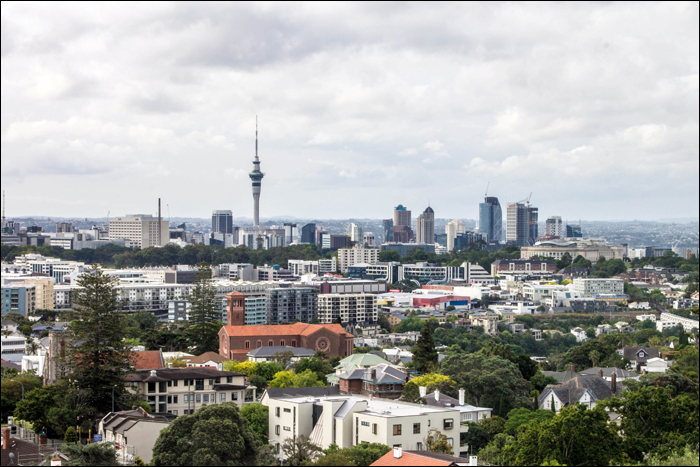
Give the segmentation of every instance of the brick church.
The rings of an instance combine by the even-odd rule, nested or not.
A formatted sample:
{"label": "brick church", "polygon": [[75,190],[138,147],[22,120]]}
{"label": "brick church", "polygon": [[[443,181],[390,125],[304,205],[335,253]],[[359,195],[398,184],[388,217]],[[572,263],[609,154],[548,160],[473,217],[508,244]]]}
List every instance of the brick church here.
{"label": "brick church", "polygon": [[265,346],[284,346],[306,348],[314,351],[319,350],[326,352],[329,357],[339,356],[343,358],[353,354],[354,336],[344,331],[340,324],[314,324],[298,323],[287,325],[267,325],[245,326],[245,295],[238,292],[227,293],[227,324],[219,332],[220,345],[219,352],[224,357],[240,361],[247,360],[247,353],[254,349]]}

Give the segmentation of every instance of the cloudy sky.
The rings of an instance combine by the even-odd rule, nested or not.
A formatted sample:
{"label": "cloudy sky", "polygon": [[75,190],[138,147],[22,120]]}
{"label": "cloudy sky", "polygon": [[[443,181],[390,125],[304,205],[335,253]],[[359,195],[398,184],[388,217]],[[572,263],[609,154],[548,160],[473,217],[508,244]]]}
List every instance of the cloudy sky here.
{"label": "cloudy sky", "polygon": [[213,209],[232,209],[235,216],[252,216],[252,194],[248,175],[254,154],[255,115],[259,116],[262,171],[261,217],[289,215],[308,218],[391,217],[392,207],[401,203],[418,213],[430,203],[439,218],[475,218],[488,181],[490,194],[505,203],[531,197],[542,218],[555,214],[571,219],[649,219],[697,216],[699,202],[698,59],[699,3],[453,4],[308,4],[26,3],[2,2],[2,188],[7,191],[8,215],[99,216],[155,211],[158,196],[169,205],[172,216],[207,217]]}

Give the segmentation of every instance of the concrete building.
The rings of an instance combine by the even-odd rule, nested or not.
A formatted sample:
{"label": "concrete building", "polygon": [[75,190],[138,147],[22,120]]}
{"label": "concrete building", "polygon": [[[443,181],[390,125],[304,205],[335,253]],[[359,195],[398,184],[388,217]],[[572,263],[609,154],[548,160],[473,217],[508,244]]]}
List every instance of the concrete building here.
{"label": "concrete building", "polygon": [[228,210],[215,210],[212,214],[212,225],[211,229],[213,233],[233,234],[233,216],[232,211]]}
{"label": "concrete building", "polygon": [[351,241],[357,243],[363,243],[363,237],[364,233],[362,228],[358,224],[354,223],[350,223],[347,229],[347,233]]}
{"label": "concrete building", "polygon": [[683,317],[666,312],[662,312],[657,323],[657,330],[661,331],[666,328],[682,325],[685,332],[691,332],[694,328],[696,331],[700,328],[699,321],[688,318]]}
{"label": "concrete building", "polygon": [[546,221],[545,225],[546,229],[546,236],[556,236],[562,239],[565,235],[565,232],[563,226],[562,220],[560,216],[550,216]]}
{"label": "concrete building", "polygon": [[113,442],[117,448],[117,459],[120,464],[131,465],[137,456],[148,465],[152,461],[153,448],[161,431],[176,417],[168,414],[148,414],[141,406],[134,409],[135,410],[110,413],[99,421],[98,432],[102,437],[102,442]]}
{"label": "concrete building", "polygon": [[4,335],[0,337],[1,341],[1,357],[6,361],[19,364],[24,356],[26,355],[26,348],[27,338],[19,333],[8,336]]}
{"label": "concrete building", "polygon": [[376,241],[375,236],[373,232],[365,232],[363,236],[363,240],[362,243],[367,246],[370,247],[376,247]]}
{"label": "concrete building", "polygon": [[579,293],[583,297],[595,297],[601,295],[611,295],[609,294],[619,295],[624,294],[624,281],[620,279],[592,278],[575,278],[573,281],[573,285],[574,291]]}
{"label": "concrete building", "polygon": [[491,274],[493,277],[507,275],[530,275],[534,276],[545,275],[549,275],[557,273],[556,262],[551,260],[543,260],[507,259],[495,260],[491,265]]}
{"label": "concrete building", "polygon": [[465,225],[461,221],[454,219],[448,223],[445,228],[446,238],[446,247],[448,252],[453,251],[455,246],[454,243],[456,236],[466,231]]}
{"label": "concrete building", "polygon": [[296,321],[307,323],[311,322],[317,315],[317,301],[318,289],[311,287],[294,287],[290,288],[270,288],[266,290],[267,300],[267,324],[281,324],[292,323]]}
{"label": "concrete building", "polygon": [[406,208],[402,205],[398,205],[394,210],[394,214],[393,225],[394,227],[399,226],[406,226],[411,227],[411,211]]}
{"label": "concrete building", "polygon": [[507,203],[507,210],[506,242],[515,244],[520,247],[526,246],[532,244],[537,236],[537,209],[521,203]]}
{"label": "concrete building", "polygon": [[434,211],[430,206],[425,209],[423,213],[418,216],[416,228],[416,243],[435,244],[435,216]]}
{"label": "concrete building", "polygon": [[72,223],[68,222],[57,222],[56,225],[56,233],[72,233],[73,231]]}
{"label": "concrete building", "polygon": [[13,282],[13,285],[22,286],[34,286],[35,294],[35,310],[54,310],[54,282],[52,278],[46,277],[31,277],[19,282]]}
{"label": "concrete building", "polygon": [[375,264],[378,262],[379,249],[375,248],[366,248],[363,246],[358,244],[351,248],[342,248],[338,250],[338,266],[341,273],[348,273],[348,267],[358,263]]}
{"label": "concrete building", "polygon": [[127,239],[131,241],[137,248],[142,249],[157,246],[163,246],[169,242],[169,222],[164,220],[159,220],[150,215],[139,214],[116,218],[109,221],[109,240]]}
{"label": "concrete building", "polygon": [[478,232],[486,236],[488,242],[500,242],[502,238],[502,210],[499,201],[497,197],[486,197],[483,203],[479,203],[479,221]]}
{"label": "concrete building", "polygon": [[26,317],[32,314],[36,308],[36,293],[34,285],[3,284],[2,289],[2,317],[9,313],[18,313]]}
{"label": "concrete building", "polygon": [[557,260],[567,253],[574,259],[579,255],[593,262],[597,262],[600,257],[604,257],[606,260],[615,259],[623,259],[624,249],[622,246],[612,245],[606,245],[603,241],[587,240],[580,240],[576,241],[548,241],[538,242],[532,246],[524,246],[521,250],[521,259],[529,259],[533,256],[542,256],[551,258]]}
{"label": "concrete building", "polygon": [[386,243],[381,245],[380,248],[381,251],[393,250],[398,252],[401,257],[407,256],[410,251],[415,248],[421,249],[427,253],[435,253],[435,244],[408,243],[403,243],[395,242],[393,243]]}
{"label": "concrete building", "polygon": [[581,227],[580,225],[571,225],[567,224],[566,227],[566,233],[565,237],[574,239],[577,238],[581,238],[583,237]]}
{"label": "concrete building", "polygon": [[318,316],[319,322],[326,324],[336,323],[339,317],[342,324],[373,324],[377,322],[378,318],[377,295],[361,293],[359,294],[322,294],[318,296]]}

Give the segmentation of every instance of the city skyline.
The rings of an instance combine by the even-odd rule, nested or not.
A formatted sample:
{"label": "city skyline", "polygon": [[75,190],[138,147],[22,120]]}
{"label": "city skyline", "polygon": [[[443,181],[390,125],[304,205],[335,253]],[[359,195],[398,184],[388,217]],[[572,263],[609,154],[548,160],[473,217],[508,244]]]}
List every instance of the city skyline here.
{"label": "city skyline", "polygon": [[[604,220],[686,217],[698,211],[698,4],[663,4],[461,5],[439,11],[420,4],[397,8],[384,5],[350,5],[330,10],[311,5],[266,7],[257,4],[185,5],[136,5],[128,12],[115,4],[81,8],[67,4],[34,9],[30,4],[2,4],[2,185],[8,196],[8,218],[25,216],[90,217],[154,211],[155,198],[163,198],[173,217],[207,217],[214,208],[232,209],[234,217],[253,215],[253,204],[248,183],[256,113],[264,123],[260,143],[266,166],[266,191],[260,217],[335,218],[388,218],[391,207],[401,203],[421,212],[429,203],[442,218],[476,218],[485,187],[505,205],[533,193],[532,202],[546,216]],[[420,23],[425,34],[404,34]],[[363,27],[344,29],[346,21]]]}

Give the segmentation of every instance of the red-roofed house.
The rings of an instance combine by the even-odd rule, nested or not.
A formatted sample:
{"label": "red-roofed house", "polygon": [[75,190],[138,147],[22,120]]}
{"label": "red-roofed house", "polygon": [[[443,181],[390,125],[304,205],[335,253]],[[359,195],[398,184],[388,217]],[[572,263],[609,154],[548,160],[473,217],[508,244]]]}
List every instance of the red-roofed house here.
{"label": "red-roofed house", "polygon": [[[458,466],[467,466],[472,465],[468,459],[460,458],[442,454],[438,454],[428,451],[404,451],[400,448],[395,448],[370,465],[372,466],[443,466],[447,467]],[[473,465],[477,465],[475,457]]]}
{"label": "red-roofed house", "polygon": [[148,370],[161,369],[165,368],[164,360],[161,351],[157,350],[158,351],[136,351],[132,353],[131,363],[135,370]]}

